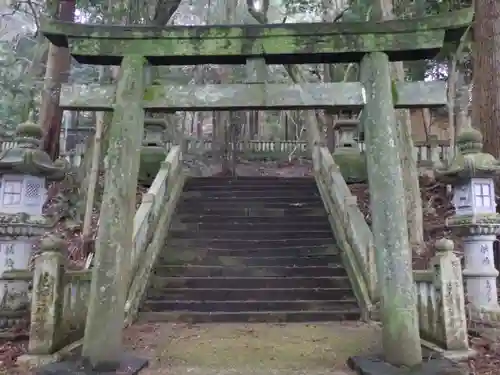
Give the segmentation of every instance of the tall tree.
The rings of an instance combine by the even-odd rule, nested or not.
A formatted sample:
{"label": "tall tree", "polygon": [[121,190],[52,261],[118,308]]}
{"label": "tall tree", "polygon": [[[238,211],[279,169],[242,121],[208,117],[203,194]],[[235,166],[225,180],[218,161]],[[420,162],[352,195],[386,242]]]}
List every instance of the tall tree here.
{"label": "tall tree", "polygon": [[[55,46],[51,44],[49,48],[44,84],[44,88],[42,92],[42,97],[39,122],[44,132],[43,148],[51,157],[54,161],[59,155],[59,142],[62,118],[62,111],[59,105],[59,100],[61,83],[68,79],[70,67],[70,56],[68,48]],[[76,6],[76,0],[60,0],[58,4],[58,18],[63,21],[73,22]]]}
{"label": "tall tree", "polygon": [[483,133],[484,141],[484,151],[492,154],[496,157],[500,157],[500,77],[499,73],[500,65],[500,2],[496,0],[475,1],[475,18],[474,27],[473,62],[472,121],[473,125],[480,128]]}

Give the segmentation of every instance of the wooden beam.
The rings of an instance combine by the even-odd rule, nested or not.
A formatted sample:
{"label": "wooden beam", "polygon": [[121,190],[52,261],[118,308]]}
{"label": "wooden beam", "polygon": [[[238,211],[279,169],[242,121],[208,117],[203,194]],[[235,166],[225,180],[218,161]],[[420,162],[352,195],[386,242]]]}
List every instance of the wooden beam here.
{"label": "wooden beam", "polygon": [[[161,86],[154,85],[147,87],[144,94],[143,108],[147,110],[161,112],[190,111],[280,109],[308,109],[319,108],[359,110],[365,105],[364,89],[360,83],[356,82],[348,83],[332,83],[295,85],[283,84],[252,84]],[[63,109],[76,110],[111,111],[113,107],[115,92],[115,85],[66,85],[62,87],[60,105]],[[445,82],[415,82],[397,83],[396,88],[398,101],[395,105],[396,108],[417,108],[442,106],[446,104],[446,91]],[[308,95],[301,95],[301,90],[307,91]]]}
{"label": "wooden beam", "polygon": [[248,58],[264,58],[268,64],[280,64],[334,62],[359,62],[366,53],[378,51],[386,52],[391,60],[399,61],[432,58],[442,46],[445,39],[459,39],[471,22],[473,13],[471,9],[465,9],[430,17],[379,22],[308,23],[264,25],[194,26],[172,26],[166,27],[94,25],[42,20],[41,25],[42,33],[55,45],[69,47],[72,54],[79,62],[106,65],[116,65],[125,54],[142,54],[154,65],[190,65],[214,63],[225,64],[244,64]]}

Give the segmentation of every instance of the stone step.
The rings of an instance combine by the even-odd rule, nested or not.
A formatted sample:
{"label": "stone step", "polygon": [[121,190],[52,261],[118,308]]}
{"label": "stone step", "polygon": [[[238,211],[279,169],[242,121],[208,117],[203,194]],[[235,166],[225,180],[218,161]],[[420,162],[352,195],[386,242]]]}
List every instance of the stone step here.
{"label": "stone step", "polygon": [[304,238],[282,239],[256,239],[252,240],[246,239],[211,239],[201,238],[183,239],[169,238],[167,243],[169,248],[174,249],[186,248],[209,249],[240,250],[240,251],[264,249],[271,249],[287,248],[299,246],[304,247],[312,247],[334,245],[335,241],[331,238]]}
{"label": "stone step", "polygon": [[306,204],[322,202],[320,197],[311,193],[299,196],[287,195],[279,196],[267,195],[267,192],[262,191],[260,196],[247,197],[245,196],[213,196],[205,195],[202,197],[191,197],[185,195],[189,193],[183,193],[179,203],[187,204],[206,203],[230,204],[247,205],[250,207],[257,204],[264,203],[278,203],[283,205],[288,204],[294,206],[306,205]]}
{"label": "stone step", "polygon": [[158,312],[143,312],[139,314],[139,322],[176,322],[199,323],[219,323],[230,322],[234,323],[269,322],[285,322],[289,323],[296,322],[317,322],[330,321],[359,320],[361,316],[361,312],[359,308],[349,310],[342,309],[329,311],[269,311],[247,312],[219,312],[209,313],[182,311]]}
{"label": "stone step", "polygon": [[190,178],[186,184],[165,244],[151,275],[139,318],[146,321],[201,322],[305,322],[360,319],[360,311],[331,229],[327,214],[313,178],[283,178],[266,176],[235,178],[220,177]]}
{"label": "stone step", "polygon": [[[313,242],[309,245],[295,246],[292,245],[279,247],[272,243],[265,246],[246,246],[243,248],[228,247],[224,248],[211,246],[188,246],[184,240],[172,240],[167,242],[167,249],[159,254],[159,261],[164,263],[179,264],[178,262],[208,262],[205,264],[210,264],[218,258],[223,257],[239,257],[247,258],[251,257],[255,258],[266,257],[264,258],[286,256],[295,258],[300,257],[332,255],[339,256],[339,251],[335,243],[324,245],[319,245]],[[181,245],[178,241],[184,241]]]}
{"label": "stone step", "polygon": [[250,199],[265,197],[279,199],[285,197],[299,199],[308,199],[312,198],[320,199],[320,194],[316,187],[295,189],[293,188],[279,189],[259,188],[255,187],[247,190],[239,189],[219,189],[215,188],[210,190],[206,188],[202,190],[189,190],[183,192],[182,197],[186,199],[243,199],[241,198]]}
{"label": "stone step", "polygon": [[294,216],[303,218],[313,216],[317,217],[318,216],[324,217],[326,213],[323,204],[319,204],[304,206],[295,206],[291,205],[278,207],[249,207],[219,204],[208,207],[199,207],[195,205],[179,206],[177,208],[176,214],[179,214],[181,218],[187,215],[195,215],[204,216],[211,215],[232,217],[230,216],[269,217],[283,217]]}
{"label": "stone step", "polygon": [[222,208],[245,209],[285,209],[292,213],[298,208],[304,209],[305,208],[320,208],[324,209],[323,203],[320,199],[313,197],[310,199],[296,199],[292,197],[272,198],[264,196],[258,199],[250,199],[246,198],[242,199],[208,199],[204,200],[200,199],[181,199],[177,206],[179,212],[183,212],[187,209],[196,208],[198,213],[203,213],[207,210],[222,209]]}
{"label": "stone step", "polygon": [[355,299],[338,301],[332,300],[286,300],[264,301],[212,301],[208,300],[198,301],[184,301],[152,300],[146,301],[141,311],[147,312],[150,311],[177,311],[204,312],[208,313],[219,312],[239,312],[262,311],[328,311],[341,309],[346,310],[357,309],[357,303]]}
{"label": "stone step", "polygon": [[168,265],[159,265],[154,268],[154,275],[165,277],[179,276],[190,277],[257,277],[264,276],[297,277],[317,277],[340,276],[347,276],[346,271],[342,265],[338,264],[319,266],[293,266],[289,267],[285,266],[266,266],[266,267],[238,265],[228,266],[216,266],[194,265],[187,264],[174,266]]}
{"label": "stone step", "polygon": [[229,221],[215,222],[209,219],[205,219],[199,222],[184,222],[184,223],[177,221],[172,222],[170,230],[175,231],[183,230],[190,231],[215,231],[223,229],[229,231],[283,231],[281,232],[291,231],[291,232],[308,230],[313,231],[329,231],[331,234],[331,227],[326,217],[319,220],[309,222],[305,220],[293,222],[289,222],[286,219],[280,220],[282,218],[273,218],[274,221],[263,222],[247,221],[243,218],[238,221],[232,222]]}
{"label": "stone step", "polygon": [[302,239],[304,238],[311,237],[317,239],[331,239],[333,243],[332,231],[328,229],[326,230],[307,230],[309,229],[292,231],[268,230],[257,230],[253,229],[243,230],[228,230],[225,228],[221,228],[218,230],[171,230],[169,234],[169,239],[202,240],[208,241],[217,240],[236,240],[241,241],[248,240],[252,241],[257,238],[261,241],[271,240],[275,241],[282,240]]}
{"label": "stone step", "polygon": [[232,188],[236,186],[240,187],[243,186],[264,186],[275,189],[279,187],[290,186],[298,187],[299,186],[316,186],[315,178],[309,177],[286,178],[271,176],[260,176],[256,177],[246,176],[241,176],[239,177],[207,177],[189,178],[185,184],[185,190],[192,189],[200,189],[201,187],[212,186],[221,186],[225,188]]}
{"label": "stone step", "polygon": [[163,277],[152,275],[150,282],[150,286],[155,289],[174,288],[185,288],[200,289],[211,288],[215,289],[229,287],[236,289],[278,288],[350,288],[350,283],[348,277],[344,276],[314,277],[280,277],[274,276],[244,277]]}
{"label": "stone step", "polygon": [[267,228],[269,225],[278,228],[282,228],[295,227],[297,224],[301,226],[305,224],[311,225],[329,225],[328,217],[324,211],[322,215],[306,217],[291,215],[285,217],[277,216],[230,216],[203,214],[176,214],[173,221],[173,226],[177,223],[190,224],[196,224],[200,226],[200,229],[218,229],[220,224],[233,225],[245,227],[250,226]]}
{"label": "stone step", "polygon": [[215,289],[205,288],[196,289],[185,287],[181,288],[169,288],[157,289],[149,288],[146,294],[146,300],[197,300],[228,301],[251,300],[265,301],[282,300],[342,300],[355,298],[351,288],[298,288],[293,289],[287,288],[264,288],[249,289],[219,288]]}
{"label": "stone step", "polygon": [[185,193],[198,192],[202,193],[209,192],[229,192],[252,191],[264,191],[268,192],[274,190],[285,192],[303,192],[301,193],[310,192],[317,193],[318,189],[314,180],[303,183],[278,183],[272,187],[267,184],[253,184],[250,182],[243,184],[242,183],[236,184],[199,185],[193,184],[185,184],[183,191]]}
{"label": "stone step", "polygon": [[166,256],[158,260],[158,267],[179,266],[187,266],[198,265],[203,266],[250,267],[302,267],[327,266],[335,267],[341,263],[340,255],[323,255],[301,256],[265,256],[261,257],[243,256],[215,256],[199,257],[198,254],[191,254],[187,257],[183,257],[177,254],[174,259],[171,254],[166,254]]}

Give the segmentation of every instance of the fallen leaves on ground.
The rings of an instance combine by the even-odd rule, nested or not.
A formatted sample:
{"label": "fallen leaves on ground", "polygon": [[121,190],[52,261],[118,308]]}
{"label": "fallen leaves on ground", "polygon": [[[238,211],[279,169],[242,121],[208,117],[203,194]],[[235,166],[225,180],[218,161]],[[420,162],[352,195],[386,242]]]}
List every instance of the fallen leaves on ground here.
{"label": "fallen leaves on ground", "polygon": [[30,373],[23,370],[16,366],[16,359],[21,355],[25,353],[27,349],[27,341],[18,341],[14,342],[10,341],[5,341],[7,342],[0,343],[0,374],[17,375],[26,375]]}

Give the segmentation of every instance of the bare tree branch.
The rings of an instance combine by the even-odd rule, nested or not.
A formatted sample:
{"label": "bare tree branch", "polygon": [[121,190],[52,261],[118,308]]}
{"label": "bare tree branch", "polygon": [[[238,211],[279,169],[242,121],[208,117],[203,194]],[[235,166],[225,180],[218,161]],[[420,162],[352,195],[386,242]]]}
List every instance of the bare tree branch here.
{"label": "bare tree branch", "polygon": [[162,25],[160,26],[166,25],[178,8],[182,0],[158,0],[156,4],[153,19],[151,20],[154,25]]}

